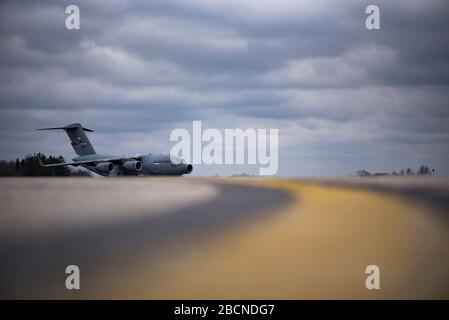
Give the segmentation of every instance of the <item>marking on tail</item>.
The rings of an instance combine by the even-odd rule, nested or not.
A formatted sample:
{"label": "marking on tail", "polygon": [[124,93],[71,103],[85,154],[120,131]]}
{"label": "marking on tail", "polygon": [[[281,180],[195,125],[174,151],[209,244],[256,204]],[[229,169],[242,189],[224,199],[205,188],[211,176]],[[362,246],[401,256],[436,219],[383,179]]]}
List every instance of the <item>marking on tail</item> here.
{"label": "marking on tail", "polygon": [[67,134],[71,140],[71,144],[76,154],[80,156],[96,154],[96,153],[85,132],[93,132],[93,130],[82,127],[80,123],[75,123],[62,127],[42,128],[36,130],[64,130]]}

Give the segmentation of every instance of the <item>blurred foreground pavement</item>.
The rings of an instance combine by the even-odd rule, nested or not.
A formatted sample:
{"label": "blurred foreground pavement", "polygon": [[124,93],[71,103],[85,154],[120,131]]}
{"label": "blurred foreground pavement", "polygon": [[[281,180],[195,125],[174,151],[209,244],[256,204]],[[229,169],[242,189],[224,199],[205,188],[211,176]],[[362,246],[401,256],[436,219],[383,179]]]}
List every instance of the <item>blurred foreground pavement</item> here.
{"label": "blurred foreground pavement", "polygon": [[[434,298],[449,298],[449,179],[440,177],[332,178],[292,180],[250,178],[246,179],[224,179],[148,178],[105,179],[85,178],[0,178],[0,253],[2,258],[0,269],[0,298],[69,298],[232,299],[249,298],[257,299]],[[65,267],[71,264],[79,266],[81,273],[81,290],[70,291],[65,288]],[[365,286],[365,267],[375,264],[380,268],[380,290],[367,290]]]}

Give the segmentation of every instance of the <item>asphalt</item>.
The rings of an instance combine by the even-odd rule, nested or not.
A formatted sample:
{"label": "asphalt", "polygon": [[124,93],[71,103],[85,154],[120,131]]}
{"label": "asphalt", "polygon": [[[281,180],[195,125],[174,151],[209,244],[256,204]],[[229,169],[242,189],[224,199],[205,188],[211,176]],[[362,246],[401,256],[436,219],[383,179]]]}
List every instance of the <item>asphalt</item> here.
{"label": "asphalt", "polygon": [[[445,177],[332,177],[300,179],[218,179],[155,179],[151,178],[99,179],[85,178],[63,179],[0,179],[0,257],[0,298],[38,298],[203,299],[412,299],[449,298],[449,234],[448,203],[449,179]],[[81,290],[70,291],[65,289],[65,267],[71,264],[78,265],[81,271]],[[372,264],[378,265],[381,271],[381,290],[367,290],[365,268]]]}
{"label": "asphalt", "polygon": [[106,179],[74,178],[70,179],[58,178],[10,178],[0,180],[1,215],[0,220],[0,254],[2,261],[0,268],[0,298],[70,298],[74,294],[65,289],[65,266],[72,264],[78,265],[83,273],[83,296],[97,297],[91,294],[103,285],[96,281],[98,273],[113,273],[117,278],[131,270],[130,266],[138,264],[142,252],[148,260],[157,261],[158,257],[187,247],[191,239],[195,239],[264,215],[271,209],[289,202],[291,196],[284,192],[249,186],[235,186],[178,178],[128,178]]}

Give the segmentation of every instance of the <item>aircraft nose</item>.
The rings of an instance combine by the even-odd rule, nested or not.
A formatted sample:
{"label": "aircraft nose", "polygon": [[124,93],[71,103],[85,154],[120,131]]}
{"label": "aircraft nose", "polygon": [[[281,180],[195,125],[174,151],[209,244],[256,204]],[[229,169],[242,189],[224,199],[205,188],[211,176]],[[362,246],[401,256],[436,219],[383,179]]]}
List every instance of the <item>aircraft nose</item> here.
{"label": "aircraft nose", "polygon": [[193,170],[193,166],[190,164],[189,163],[186,167],[186,173],[188,174],[192,172]]}

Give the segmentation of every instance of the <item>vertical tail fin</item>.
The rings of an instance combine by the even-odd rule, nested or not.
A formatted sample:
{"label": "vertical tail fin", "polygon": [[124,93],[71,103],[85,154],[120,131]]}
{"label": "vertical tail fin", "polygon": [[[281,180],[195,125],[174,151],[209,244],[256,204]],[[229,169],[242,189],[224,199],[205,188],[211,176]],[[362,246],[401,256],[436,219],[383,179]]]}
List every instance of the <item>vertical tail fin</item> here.
{"label": "vertical tail fin", "polygon": [[74,123],[76,124],[71,124],[64,127],[47,128],[37,129],[38,130],[56,130],[60,129],[65,130],[71,141],[71,144],[76,154],[80,156],[85,155],[96,154],[96,153],[85,133],[85,131],[90,132],[94,131],[83,127],[78,123]]}

